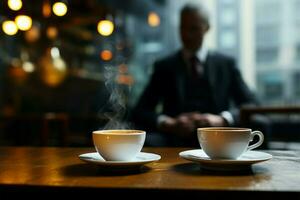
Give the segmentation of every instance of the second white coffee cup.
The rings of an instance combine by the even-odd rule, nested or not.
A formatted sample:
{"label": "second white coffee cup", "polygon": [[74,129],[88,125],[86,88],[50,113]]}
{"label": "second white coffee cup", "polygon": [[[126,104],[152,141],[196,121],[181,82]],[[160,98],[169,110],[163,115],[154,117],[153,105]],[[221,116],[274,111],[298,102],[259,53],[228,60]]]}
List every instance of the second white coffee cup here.
{"label": "second white coffee cup", "polygon": [[98,131],[93,131],[93,142],[96,149],[99,154],[107,161],[130,161],[134,159],[143,147],[145,141],[146,135],[146,131],[136,130],[100,130]]}
{"label": "second white coffee cup", "polygon": [[[262,144],[264,140],[264,136],[262,132],[258,131],[253,131],[248,128],[242,128],[220,127],[213,127],[209,128],[197,128],[198,139],[201,147],[206,154],[212,159],[236,159],[241,156],[244,152],[258,147]],[[259,140],[255,144],[249,145],[255,135],[259,136]]]}

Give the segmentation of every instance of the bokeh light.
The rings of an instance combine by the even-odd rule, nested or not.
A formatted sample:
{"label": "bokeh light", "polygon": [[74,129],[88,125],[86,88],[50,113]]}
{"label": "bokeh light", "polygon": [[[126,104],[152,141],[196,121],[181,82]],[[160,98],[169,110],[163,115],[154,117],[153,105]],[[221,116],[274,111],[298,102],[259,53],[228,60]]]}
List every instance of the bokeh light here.
{"label": "bokeh light", "polygon": [[32,62],[26,61],[25,61],[22,66],[23,70],[28,73],[30,73],[34,72],[35,68],[34,64]]}
{"label": "bokeh light", "polygon": [[20,0],[8,0],[8,7],[12,10],[17,11],[21,9],[22,7],[22,1]]}
{"label": "bokeh light", "polygon": [[99,33],[100,34],[104,36],[108,36],[111,35],[114,30],[114,25],[112,21],[106,20],[102,20],[100,21],[99,22],[97,28],[97,29]]}
{"label": "bokeh light", "polygon": [[117,83],[120,84],[129,86],[133,85],[134,81],[134,78],[130,75],[125,75],[121,74],[117,76]]}
{"label": "bokeh light", "polygon": [[47,28],[46,33],[48,38],[51,39],[55,39],[57,37],[58,33],[58,31],[56,27],[52,26],[51,26]]}
{"label": "bokeh light", "polygon": [[32,21],[31,17],[24,15],[19,15],[15,18],[15,22],[17,26],[20,30],[25,31],[29,30],[32,26]]}
{"label": "bokeh light", "polygon": [[38,40],[40,37],[40,28],[37,26],[33,25],[32,28],[25,32],[24,36],[25,36],[26,41],[30,42],[34,42]]}
{"label": "bokeh light", "polygon": [[61,2],[57,2],[53,5],[52,9],[54,14],[58,16],[64,16],[67,12],[68,9],[66,4]]}
{"label": "bokeh light", "polygon": [[14,35],[18,32],[18,28],[14,21],[8,20],[9,21],[4,21],[2,25],[2,28],[5,34],[10,35]]}
{"label": "bokeh light", "polygon": [[160,25],[160,18],[158,14],[154,12],[150,12],[148,16],[148,24],[152,27],[156,27]]}
{"label": "bokeh light", "polygon": [[44,1],[42,7],[42,12],[44,17],[50,17],[51,15],[51,6],[49,1]]}
{"label": "bokeh light", "polygon": [[109,50],[104,50],[100,52],[100,56],[102,60],[107,61],[111,60],[113,56],[112,52]]}
{"label": "bokeh light", "polygon": [[60,55],[58,47],[48,48],[44,55],[40,57],[39,62],[39,74],[42,80],[47,86],[52,87],[56,87],[60,85],[64,81],[68,74],[67,65],[63,58]]}

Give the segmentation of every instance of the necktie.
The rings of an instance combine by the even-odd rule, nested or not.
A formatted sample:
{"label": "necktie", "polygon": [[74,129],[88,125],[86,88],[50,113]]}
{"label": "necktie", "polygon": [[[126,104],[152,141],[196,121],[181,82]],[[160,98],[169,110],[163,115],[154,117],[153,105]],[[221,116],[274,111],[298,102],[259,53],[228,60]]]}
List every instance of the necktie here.
{"label": "necktie", "polygon": [[190,70],[192,79],[196,79],[201,75],[199,74],[203,72],[199,70],[202,70],[202,67],[200,62],[198,58],[195,55],[191,57],[190,60]]}

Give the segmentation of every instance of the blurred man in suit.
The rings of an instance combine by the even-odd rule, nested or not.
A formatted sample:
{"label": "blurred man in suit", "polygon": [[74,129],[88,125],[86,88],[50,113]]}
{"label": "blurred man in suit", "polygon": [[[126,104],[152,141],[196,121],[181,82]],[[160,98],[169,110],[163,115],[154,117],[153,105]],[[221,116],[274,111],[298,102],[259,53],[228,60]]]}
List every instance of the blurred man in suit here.
{"label": "blurred man in suit", "polygon": [[[236,126],[239,122],[239,107],[248,104],[256,104],[256,99],[244,82],[233,58],[217,53],[210,52],[202,45],[204,38],[210,27],[208,16],[206,11],[201,7],[189,4],[181,9],[180,20],[180,33],[182,44],[182,49],[165,58],[154,63],[154,71],[150,80],[139,100],[133,112],[133,120],[139,127],[147,130],[161,133],[160,138],[153,142],[159,144],[162,140],[166,145],[175,146],[190,146],[199,145],[197,140],[196,129],[200,127],[207,127],[212,126],[216,127],[231,126]],[[157,111],[158,104],[162,107],[161,111]],[[152,137],[149,133],[147,137]]]}

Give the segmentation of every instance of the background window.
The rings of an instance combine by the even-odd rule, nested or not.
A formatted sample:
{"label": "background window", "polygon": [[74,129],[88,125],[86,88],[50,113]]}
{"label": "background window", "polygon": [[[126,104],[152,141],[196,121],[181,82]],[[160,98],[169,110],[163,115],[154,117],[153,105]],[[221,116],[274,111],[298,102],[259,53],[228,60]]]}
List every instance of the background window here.
{"label": "background window", "polygon": [[236,43],[236,39],[235,35],[233,31],[231,31],[227,30],[229,31],[224,31],[221,36],[221,44],[222,48],[223,48],[227,49],[226,48],[230,49],[235,47]]}
{"label": "background window", "polygon": [[[256,61],[258,64],[265,63],[273,63],[277,61],[278,57],[278,49],[276,48],[261,48],[256,50]],[[274,66],[270,65],[265,65],[263,66],[272,68]]]}
{"label": "background window", "polygon": [[265,101],[274,102],[272,103],[277,102],[282,98],[284,94],[284,83],[283,78],[280,73],[276,73],[268,72],[270,73],[266,73],[260,74],[258,76],[258,81],[260,86],[261,94],[261,98],[265,100]]}

